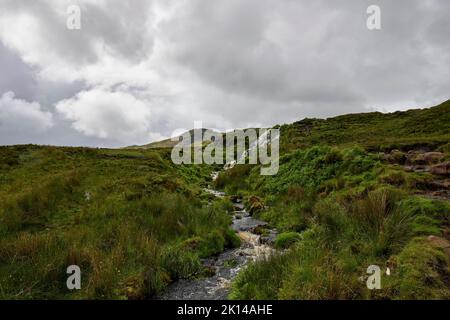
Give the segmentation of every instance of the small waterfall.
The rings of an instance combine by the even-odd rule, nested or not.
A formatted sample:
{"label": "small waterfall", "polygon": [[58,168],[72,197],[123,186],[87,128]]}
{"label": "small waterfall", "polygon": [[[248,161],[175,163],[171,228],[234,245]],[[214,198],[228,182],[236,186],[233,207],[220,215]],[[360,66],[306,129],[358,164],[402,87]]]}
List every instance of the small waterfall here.
{"label": "small waterfall", "polygon": [[[267,130],[262,134],[258,137],[257,141],[255,141],[250,145],[248,149],[243,152],[239,157],[237,157],[238,161],[234,160],[226,163],[223,168],[224,170],[228,170],[232,168],[238,163],[244,163],[246,158],[249,156],[250,152],[254,151],[257,148],[268,145],[269,143],[268,134],[269,136],[269,131]],[[270,138],[272,141],[281,139],[280,138],[280,137],[279,133]]]}

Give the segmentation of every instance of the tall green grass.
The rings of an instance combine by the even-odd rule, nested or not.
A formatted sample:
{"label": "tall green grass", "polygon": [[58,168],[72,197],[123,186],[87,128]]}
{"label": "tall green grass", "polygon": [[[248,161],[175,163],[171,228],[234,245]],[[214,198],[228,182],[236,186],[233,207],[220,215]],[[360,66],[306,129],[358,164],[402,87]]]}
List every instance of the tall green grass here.
{"label": "tall green grass", "polygon": [[[0,183],[0,299],[79,299],[83,298],[104,299],[136,299],[149,298],[161,292],[169,284],[177,279],[201,276],[203,269],[200,258],[216,254],[228,247],[239,245],[239,239],[229,228],[231,217],[227,210],[229,204],[222,201],[216,201],[202,193],[202,184],[206,184],[211,169],[204,167],[181,167],[172,165],[168,153],[158,151],[114,150],[22,146],[11,148],[0,148],[2,163],[0,174],[8,183]],[[66,268],[73,264],[80,266],[82,273],[82,290],[70,292],[66,286]]]}
{"label": "tall green grass", "polygon": [[[370,192],[364,197],[348,202],[336,197],[328,197],[316,202],[311,214],[309,210],[303,211],[299,205],[296,212],[299,217],[304,215],[308,222],[306,230],[300,234],[300,241],[296,242],[287,253],[278,254],[264,262],[253,264],[241,273],[233,284],[233,289],[230,297],[240,299],[325,299],[408,298],[426,298],[423,294],[413,291],[428,287],[425,291],[430,293],[429,298],[445,298],[449,293],[446,280],[446,259],[442,251],[426,241],[417,242],[425,226],[419,227],[420,223],[425,223],[443,209],[448,217],[450,206],[444,202],[433,200],[412,200],[403,193],[391,188],[381,188]],[[374,264],[384,268],[391,265],[396,260],[392,278],[388,279],[380,292],[372,292],[365,287],[366,267]],[[283,226],[295,222],[289,215],[283,217],[285,221],[281,224],[278,217],[270,221],[271,215],[262,213],[262,217],[269,218],[270,222]],[[436,264],[436,271],[427,271],[424,266],[428,263]],[[428,276],[435,277],[433,285],[427,286]],[[284,204],[274,208],[270,211],[284,210]],[[416,262],[412,257],[413,253],[419,255]]]}

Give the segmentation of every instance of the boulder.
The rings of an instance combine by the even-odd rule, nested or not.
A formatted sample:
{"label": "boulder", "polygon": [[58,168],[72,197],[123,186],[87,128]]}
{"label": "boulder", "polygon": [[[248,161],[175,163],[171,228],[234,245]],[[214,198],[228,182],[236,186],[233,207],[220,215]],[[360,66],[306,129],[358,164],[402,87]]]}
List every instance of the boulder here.
{"label": "boulder", "polygon": [[408,165],[413,165],[422,164],[426,164],[424,163],[418,163],[416,162],[421,162],[420,159],[419,154],[420,154],[419,152],[414,150],[409,150],[406,155],[406,159],[405,163]]}
{"label": "boulder", "polygon": [[425,165],[408,165],[403,167],[406,172],[428,172],[430,171],[430,167]]}
{"label": "boulder", "polygon": [[406,156],[406,163],[412,165],[417,165],[421,166],[426,165],[432,165],[438,163],[442,160],[445,155],[443,153],[439,152],[425,152],[413,151],[409,151],[407,155]]}
{"label": "boulder", "polygon": [[405,153],[400,151],[400,150],[395,149],[391,151],[390,156],[390,161],[393,163],[399,164],[403,164],[405,163],[407,158]]}
{"label": "boulder", "polygon": [[448,161],[432,166],[430,172],[436,175],[440,175],[449,176],[450,174],[450,161]]}
{"label": "boulder", "polygon": [[388,153],[382,153],[381,156],[381,160],[388,162],[392,164],[403,164],[405,163],[407,158],[405,153],[400,151],[400,150],[395,149]]}
{"label": "boulder", "polygon": [[423,154],[423,158],[426,163],[431,165],[432,164],[436,164],[438,163],[443,159],[445,155],[443,153],[439,152],[427,152]]}
{"label": "boulder", "polygon": [[429,189],[434,190],[449,190],[450,188],[450,180],[448,179],[444,180],[434,180],[429,182],[428,185]]}

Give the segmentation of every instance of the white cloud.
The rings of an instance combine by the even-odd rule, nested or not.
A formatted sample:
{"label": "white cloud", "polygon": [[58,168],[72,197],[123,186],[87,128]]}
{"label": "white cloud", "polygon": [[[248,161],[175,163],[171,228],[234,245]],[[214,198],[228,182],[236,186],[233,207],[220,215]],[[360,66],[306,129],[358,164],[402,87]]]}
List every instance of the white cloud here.
{"label": "white cloud", "polygon": [[34,134],[42,132],[53,126],[52,113],[42,110],[40,104],[36,102],[29,102],[15,98],[14,92],[5,92],[0,98],[0,133],[1,137],[0,141],[9,139],[6,135],[26,135],[31,136]]}
{"label": "white cloud", "polygon": [[74,3],[81,6],[81,20],[82,24],[80,30],[69,30],[66,26],[68,6],[73,5],[74,1],[70,0],[36,0],[31,2],[27,0],[2,0],[0,7],[0,39],[5,45],[18,53],[25,62],[36,67],[40,75],[46,78],[55,79],[68,82],[76,80],[85,80],[89,75],[85,67],[103,63],[104,56],[132,63],[138,63],[146,58],[152,52],[153,40],[150,29],[145,28],[147,21],[152,19],[150,10],[151,2],[147,1],[133,2],[133,6],[123,0],[81,0]]}
{"label": "white cloud", "polygon": [[106,139],[113,139],[125,143],[143,143],[148,142],[148,137],[152,134],[150,130],[151,111],[144,101],[138,100],[134,96],[124,92],[117,92],[111,91],[101,88],[95,88],[91,90],[78,93],[75,97],[61,101],[56,106],[56,110],[60,113],[67,119],[73,122],[72,127],[76,130],[86,135]]}

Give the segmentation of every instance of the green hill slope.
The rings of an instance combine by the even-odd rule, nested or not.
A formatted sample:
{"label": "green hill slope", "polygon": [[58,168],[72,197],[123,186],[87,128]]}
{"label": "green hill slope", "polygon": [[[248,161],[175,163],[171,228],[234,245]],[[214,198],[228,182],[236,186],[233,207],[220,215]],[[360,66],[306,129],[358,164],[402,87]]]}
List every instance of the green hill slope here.
{"label": "green hill slope", "polygon": [[[324,145],[347,145],[358,144],[372,150],[386,150],[395,148],[404,149],[418,148],[433,149],[448,143],[450,139],[450,100],[437,106],[425,109],[415,109],[390,113],[375,112],[344,115],[326,119],[308,118],[289,124],[275,126],[281,129],[282,133],[281,140],[281,152],[285,153],[300,148],[319,144]],[[131,148],[172,148],[177,142],[167,139],[140,146],[134,146]],[[195,130],[190,130],[191,137]]]}
{"label": "green hill slope", "polygon": [[440,105],[426,109],[416,109],[402,112],[386,113],[366,113],[345,115],[327,119],[305,119],[289,125],[281,125],[283,151],[287,151],[316,144],[341,145],[360,144],[374,150],[380,150],[392,148],[406,149],[421,146],[431,148],[435,148],[450,141],[450,99]]}
{"label": "green hill slope", "polygon": [[[252,264],[240,274],[233,284],[231,297],[238,299],[450,299],[450,157],[450,100],[433,108],[385,114],[379,113],[352,114],[326,119],[307,119],[291,124],[281,126],[281,154],[278,174],[271,176],[261,176],[259,166],[237,166],[220,174],[215,187],[225,189],[228,193],[242,195],[257,218],[269,222],[269,228],[276,228],[281,232],[275,241],[276,246],[288,250],[267,260]],[[366,286],[367,268],[372,265],[379,266],[381,273],[381,290],[371,290]],[[264,235],[267,231],[263,229],[259,233]],[[389,267],[389,277],[385,273]]]}
{"label": "green hill slope", "polygon": [[[446,167],[450,159],[450,100],[433,108],[386,114],[378,113],[355,114],[326,119],[308,119],[281,126],[281,147],[280,170],[276,176],[261,176],[258,166],[242,165],[221,173],[215,185],[231,194],[242,195],[248,207],[253,206],[247,199],[258,199],[259,209],[253,213],[281,232],[276,244],[288,251],[266,261],[250,265],[233,284],[232,297],[245,299],[420,298],[449,298],[449,256],[445,250],[450,238],[450,204],[443,199],[450,195],[450,179]],[[0,147],[0,299],[74,298],[113,299],[150,298],[176,279],[201,277],[211,271],[204,268],[200,259],[211,256],[237,244],[236,234],[230,231],[230,202],[216,199],[203,191],[214,167],[204,165],[174,165],[170,158],[171,140],[144,146],[117,150],[36,146],[32,145]],[[392,276],[384,280],[382,291],[369,291],[361,280],[370,263],[391,268]],[[78,264],[83,270],[82,291],[69,292],[65,285],[67,265]]]}
{"label": "green hill slope", "polygon": [[[203,166],[179,166],[171,163],[169,151],[153,150],[118,150],[29,146],[0,147],[0,299],[105,299],[148,298],[164,289],[169,283],[178,279],[201,276],[204,270],[199,258],[215,254],[236,243],[236,236],[228,229],[231,219],[223,203],[217,202],[206,208],[211,196],[202,190],[210,174],[210,168]],[[66,268],[74,263],[82,269],[82,290],[69,291],[66,286]]]}
{"label": "green hill slope", "polygon": [[[156,141],[145,145],[139,146],[133,146],[127,148],[134,149],[163,149],[172,148],[179,143],[179,142],[181,138],[184,134],[175,139],[165,139],[160,141]],[[187,132],[186,132],[190,137],[192,142],[195,143],[200,142],[202,141],[204,132],[209,129],[192,129]]]}

